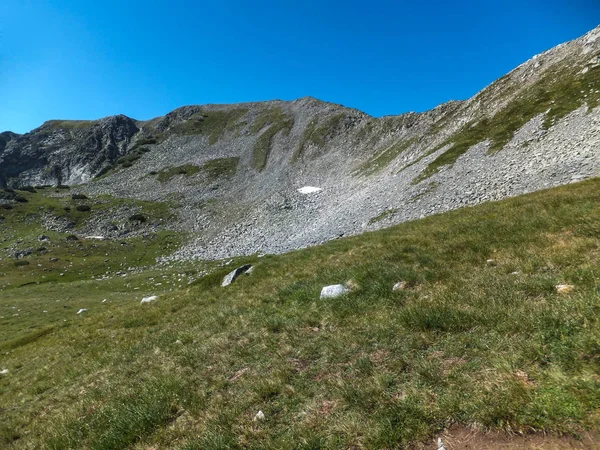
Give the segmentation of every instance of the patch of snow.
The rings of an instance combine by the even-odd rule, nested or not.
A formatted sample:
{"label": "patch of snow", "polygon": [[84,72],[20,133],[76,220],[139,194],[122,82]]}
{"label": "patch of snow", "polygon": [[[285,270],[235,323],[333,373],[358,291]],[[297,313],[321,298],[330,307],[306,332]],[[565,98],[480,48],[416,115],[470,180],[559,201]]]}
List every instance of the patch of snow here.
{"label": "patch of snow", "polygon": [[322,188],[310,186],[305,186],[296,190],[302,194],[308,194],[315,193],[323,190],[322,189]]}

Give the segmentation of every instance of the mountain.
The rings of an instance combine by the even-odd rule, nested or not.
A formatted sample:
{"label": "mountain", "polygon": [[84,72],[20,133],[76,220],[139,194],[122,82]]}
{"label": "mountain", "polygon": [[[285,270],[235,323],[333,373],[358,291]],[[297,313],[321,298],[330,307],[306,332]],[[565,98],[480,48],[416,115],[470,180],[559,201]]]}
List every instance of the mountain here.
{"label": "mountain", "polygon": [[[600,172],[600,28],[582,37],[534,57],[466,101],[449,102],[430,111],[375,118],[356,110],[306,97],[292,102],[276,101],[230,105],[187,106],[150,121],[139,121],[120,115],[96,121],[50,121],[26,135],[0,134],[0,186],[76,184],[75,192],[170,203],[179,229],[192,233],[192,239],[171,257],[175,259],[211,259],[258,253],[278,253],[489,200],[496,200],[592,177]],[[108,219],[97,221],[97,233],[117,236]],[[322,190],[305,195],[297,190],[308,185]]]}

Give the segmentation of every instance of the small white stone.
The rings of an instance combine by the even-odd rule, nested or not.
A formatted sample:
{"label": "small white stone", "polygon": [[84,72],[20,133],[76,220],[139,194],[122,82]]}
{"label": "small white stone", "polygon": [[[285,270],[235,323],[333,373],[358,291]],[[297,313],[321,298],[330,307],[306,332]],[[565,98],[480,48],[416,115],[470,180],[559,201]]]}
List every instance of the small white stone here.
{"label": "small white stone", "polygon": [[82,308],[76,313],[79,314],[80,314],[87,311],[87,310],[86,308]]}
{"label": "small white stone", "polygon": [[555,287],[557,292],[562,294],[566,294],[571,292],[574,290],[574,286],[573,285],[565,284],[560,284]]}
{"label": "small white stone", "polygon": [[103,303],[107,302],[107,299],[103,299],[102,302]]}
{"label": "small white stone", "polygon": [[150,303],[158,299],[158,296],[154,295],[153,296],[145,297],[141,300],[141,304],[148,303]]}
{"label": "small white stone", "polygon": [[0,374],[4,375],[9,373],[9,370],[8,369],[4,369],[0,371]]}
{"label": "small white stone", "polygon": [[392,289],[394,292],[405,289],[407,284],[405,281],[400,281],[394,285]]}
{"label": "small white stone", "polygon": [[446,450],[446,448],[444,446],[443,442],[441,438],[438,438],[437,442],[438,448],[438,450]]}
{"label": "small white stone", "polygon": [[256,421],[264,420],[265,418],[265,416],[261,409],[259,410],[257,414],[255,416],[253,420]]}

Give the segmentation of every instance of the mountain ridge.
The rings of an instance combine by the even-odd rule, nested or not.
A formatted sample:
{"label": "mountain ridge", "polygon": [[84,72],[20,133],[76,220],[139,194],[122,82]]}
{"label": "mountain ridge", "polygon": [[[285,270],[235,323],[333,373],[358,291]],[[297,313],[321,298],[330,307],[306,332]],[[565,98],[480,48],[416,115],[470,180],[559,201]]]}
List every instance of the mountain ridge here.
{"label": "mountain ridge", "polygon": [[[600,26],[577,39],[534,56],[469,99],[447,102],[429,111],[376,118],[358,110],[308,97],[290,101],[251,102],[231,105],[188,105],[144,122],[120,115],[93,121],[50,121],[28,134],[11,137],[0,152],[0,186],[72,184],[75,192],[170,203],[177,218],[175,226],[192,234],[192,239],[173,257],[211,259],[261,252],[278,253],[485,201],[496,200],[599,175],[600,161],[597,150],[600,144]],[[302,186],[318,186],[322,191],[308,195],[297,192]],[[96,230],[111,237],[109,217]]]}

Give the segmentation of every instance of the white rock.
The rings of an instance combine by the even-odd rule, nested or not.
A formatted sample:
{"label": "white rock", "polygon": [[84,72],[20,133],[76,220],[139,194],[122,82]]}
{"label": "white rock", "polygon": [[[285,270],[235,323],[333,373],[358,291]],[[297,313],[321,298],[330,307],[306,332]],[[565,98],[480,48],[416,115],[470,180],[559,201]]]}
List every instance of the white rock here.
{"label": "white rock", "polygon": [[142,298],[141,303],[142,304],[146,303],[150,303],[158,299],[158,296],[154,295],[151,296]]}
{"label": "white rock", "polygon": [[106,238],[103,236],[98,236],[92,235],[90,236],[86,236],[85,239],[104,240]]}
{"label": "white rock", "polygon": [[265,415],[264,414],[260,409],[257,414],[255,416],[253,420],[256,421],[264,420],[265,419]]}
{"label": "white rock", "polygon": [[574,290],[574,286],[573,285],[565,284],[560,284],[555,287],[557,292],[562,294],[566,294],[571,292]]}
{"label": "white rock", "polygon": [[103,299],[102,302],[103,303],[107,302],[107,299]]}
{"label": "white rock", "polygon": [[9,373],[9,370],[8,369],[4,369],[0,371],[0,374],[4,375]]}
{"label": "white rock", "polygon": [[438,438],[437,442],[438,450],[446,450],[446,448],[444,446],[443,442],[441,438]]}
{"label": "white rock", "polygon": [[310,186],[305,186],[296,190],[302,194],[308,194],[315,193],[323,190],[322,189],[322,188]]}
{"label": "white rock", "polygon": [[404,281],[400,281],[394,285],[392,289],[394,292],[405,289],[407,285],[408,284]]}
{"label": "white rock", "polygon": [[321,299],[328,298],[334,298],[348,293],[351,291],[347,287],[341,284],[336,285],[332,285],[323,287],[320,296]]}
{"label": "white rock", "polygon": [[86,308],[82,308],[76,313],[79,314],[80,314],[87,311],[87,310]]}

